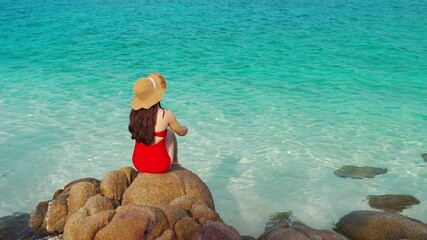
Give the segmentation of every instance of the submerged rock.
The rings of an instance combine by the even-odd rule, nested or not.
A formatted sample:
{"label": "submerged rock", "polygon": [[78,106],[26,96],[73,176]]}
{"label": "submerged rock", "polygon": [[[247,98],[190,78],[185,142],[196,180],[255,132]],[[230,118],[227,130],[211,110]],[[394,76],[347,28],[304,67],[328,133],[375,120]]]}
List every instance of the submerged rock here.
{"label": "submerged rock", "polygon": [[376,175],[388,173],[386,168],[368,167],[370,166],[360,167],[348,165],[347,165],[335,171],[334,172],[335,175],[339,177],[346,178],[360,179],[367,178],[374,178]]}
{"label": "submerged rock", "polygon": [[399,195],[387,194],[385,195],[371,195],[367,196],[368,200],[368,204],[373,208],[385,210],[388,210],[400,212],[404,209],[406,209],[410,207],[411,206],[419,204],[420,202],[418,199],[412,196],[408,195]]}
{"label": "submerged rock", "polygon": [[423,153],[422,155],[421,153],[421,156],[424,160],[425,161],[427,162],[427,153]]}
{"label": "submerged rock", "polygon": [[409,218],[394,212],[383,212],[362,210],[352,212],[343,217],[336,225],[335,230],[341,233],[350,239],[361,240],[389,240],[396,239],[427,240],[427,225],[417,220]]}

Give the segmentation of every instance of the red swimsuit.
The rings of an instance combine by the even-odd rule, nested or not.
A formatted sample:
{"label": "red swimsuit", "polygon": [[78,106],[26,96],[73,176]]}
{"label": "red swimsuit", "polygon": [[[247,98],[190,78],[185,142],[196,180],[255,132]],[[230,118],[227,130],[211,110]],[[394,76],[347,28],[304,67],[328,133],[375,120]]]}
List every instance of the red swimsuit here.
{"label": "red swimsuit", "polygon": [[135,145],[132,160],[135,167],[139,172],[154,173],[162,173],[168,171],[171,165],[171,159],[167,151],[165,143],[165,138],[167,133],[167,129],[163,130],[165,131],[155,133],[155,136],[164,138],[161,141],[155,144],[151,145],[145,145],[139,142],[135,141]]}

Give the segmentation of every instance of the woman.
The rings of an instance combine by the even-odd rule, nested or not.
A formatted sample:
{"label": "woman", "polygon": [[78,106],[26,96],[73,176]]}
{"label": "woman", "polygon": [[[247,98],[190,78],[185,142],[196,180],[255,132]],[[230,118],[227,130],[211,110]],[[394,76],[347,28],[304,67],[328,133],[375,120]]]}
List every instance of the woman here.
{"label": "woman", "polygon": [[179,165],[177,155],[177,142],[174,132],[181,136],[187,135],[188,128],[181,125],[176,119],[172,111],[161,107],[160,101],[164,95],[166,88],[166,81],[160,74],[152,73],[145,78],[138,79],[133,86],[133,90],[136,96],[131,101],[132,109],[130,113],[130,123],[128,129],[132,135],[131,138],[135,140],[135,145],[132,160],[135,167],[139,172],[156,173],[162,173],[167,171],[173,165]]}

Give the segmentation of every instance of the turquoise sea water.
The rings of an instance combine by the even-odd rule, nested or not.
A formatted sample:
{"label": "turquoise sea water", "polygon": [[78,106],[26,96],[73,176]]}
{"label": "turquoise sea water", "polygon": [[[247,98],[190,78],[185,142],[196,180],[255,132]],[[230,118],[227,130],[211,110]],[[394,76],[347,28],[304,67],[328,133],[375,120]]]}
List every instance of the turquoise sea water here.
{"label": "turquoise sea water", "polygon": [[[106,172],[130,164],[133,145],[127,130],[133,81],[155,70],[164,75],[168,82],[168,89],[162,105],[173,110],[181,122],[190,128],[189,135],[179,139],[179,156],[183,166],[198,174],[210,187],[219,213],[225,222],[237,228],[241,234],[260,235],[270,213],[292,211],[295,217],[313,227],[330,229],[339,218],[353,210],[370,209],[365,196],[372,194],[411,194],[422,202],[402,214],[427,222],[427,163],[419,156],[427,150],[427,1],[334,1],[330,0],[250,1],[126,1],[0,0],[0,217],[15,212],[31,212],[38,201],[50,199],[54,191],[74,179],[91,176],[101,179]],[[371,179],[358,180],[338,178],[332,172],[344,165],[386,167],[389,173]]]}

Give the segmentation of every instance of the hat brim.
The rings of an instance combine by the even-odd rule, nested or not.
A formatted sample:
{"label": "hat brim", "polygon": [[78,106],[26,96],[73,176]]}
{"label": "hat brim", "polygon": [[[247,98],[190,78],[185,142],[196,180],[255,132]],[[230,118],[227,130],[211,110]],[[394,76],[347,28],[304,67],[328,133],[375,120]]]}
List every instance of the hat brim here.
{"label": "hat brim", "polygon": [[162,80],[160,79],[156,76],[153,76],[149,75],[155,80],[156,84],[156,88],[152,94],[148,96],[136,96],[130,101],[131,106],[134,110],[138,110],[142,108],[144,109],[148,109],[150,108],[157,103],[162,99],[164,95],[166,90],[166,89],[162,87],[166,85],[162,84]]}

